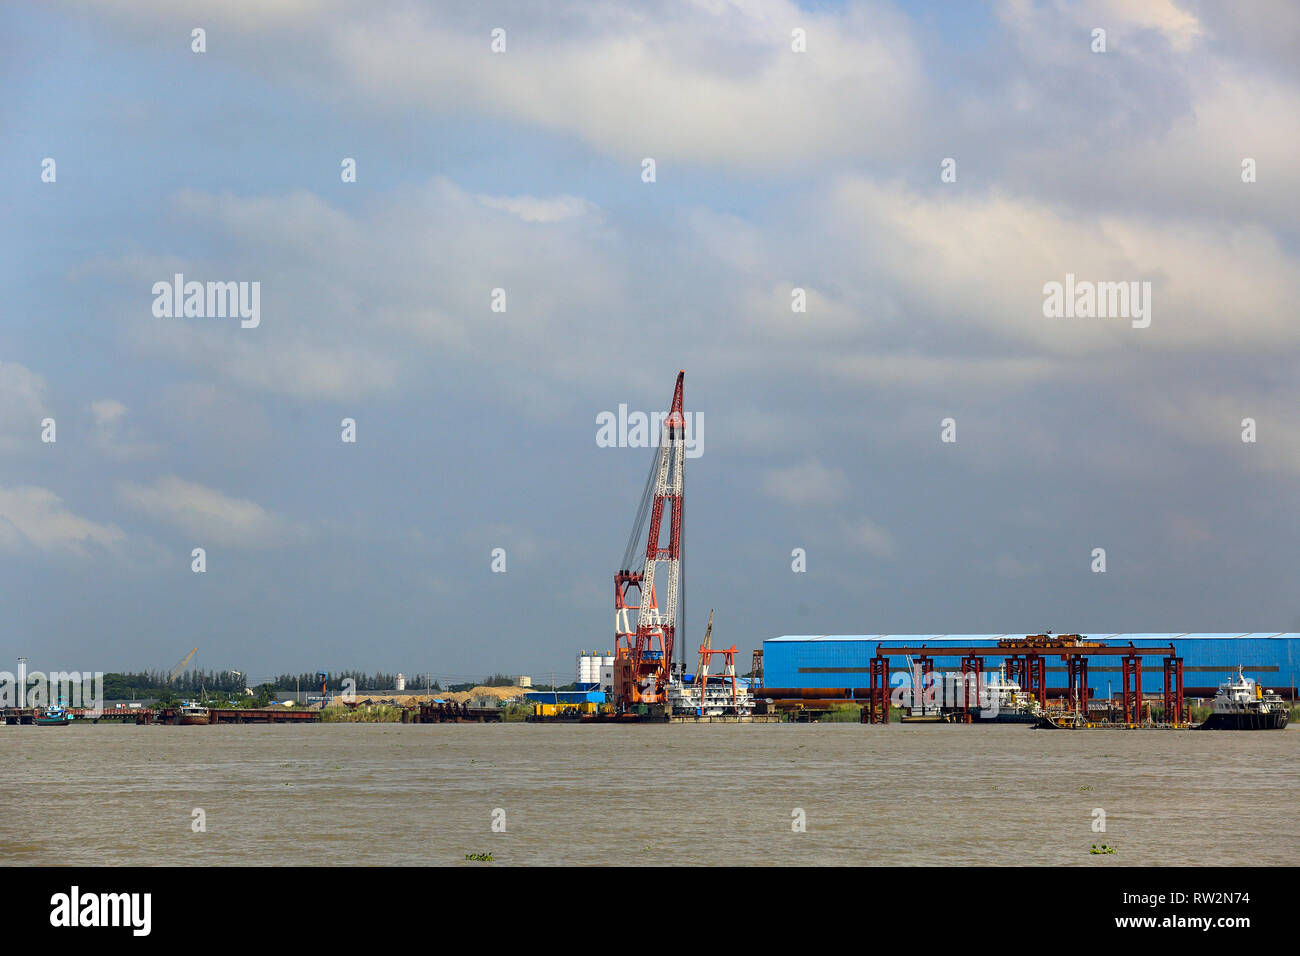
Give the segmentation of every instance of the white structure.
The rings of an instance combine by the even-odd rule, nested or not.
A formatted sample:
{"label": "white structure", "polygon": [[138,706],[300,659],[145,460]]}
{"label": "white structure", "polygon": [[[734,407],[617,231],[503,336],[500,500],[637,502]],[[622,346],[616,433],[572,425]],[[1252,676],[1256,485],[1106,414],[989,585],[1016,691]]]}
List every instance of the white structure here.
{"label": "white structure", "polygon": [[528,688],[532,688],[532,680],[530,676],[522,675],[518,677],[517,682],[519,687]]}
{"label": "white structure", "polygon": [[612,687],[612,670],[614,659],[609,651],[603,653],[583,651],[577,656],[576,681],[580,684],[603,684],[602,675],[602,667],[607,666],[611,669],[610,683]]}
{"label": "white structure", "polygon": [[395,680],[395,690],[400,692],[406,690],[406,677],[401,673],[397,673]]}

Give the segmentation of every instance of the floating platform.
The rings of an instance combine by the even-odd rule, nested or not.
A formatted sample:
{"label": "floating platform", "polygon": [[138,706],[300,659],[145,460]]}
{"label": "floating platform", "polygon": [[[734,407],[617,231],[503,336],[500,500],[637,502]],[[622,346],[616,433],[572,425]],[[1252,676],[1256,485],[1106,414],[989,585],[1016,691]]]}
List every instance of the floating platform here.
{"label": "floating platform", "polygon": [[[82,721],[97,723],[102,720],[113,722],[147,724],[153,722],[154,710],[142,708],[118,708],[104,709],[97,712],[84,708],[69,708],[67,712],[72,715],[74,723]],[[0,722],[9,725],[34,725],[36,708],[2,708],[0,712]]]}
{"label": "floating platform", "polygon": [[[242,709],[228,708],[208,708],[208,725],[219,724],[255,724],[316,723],[321,721],[321,712],[317,710],[275,709],[269,708]],[[179,723],[179,708],[166,708],[159,712],[157,720],[161,723]]]}
{"label": "floating platform", "polygon": [[602,724],[616,724],[667,723],[670,719],[662,713],[648,713],[644,714],[634,713],[616,714],[607,712],[589,713],[581,713],[571,710],[554,713],[527,715],[525,721],[531,723]]}
{"label": "floating platform", "polygon": [[497,723],[503,721],[503,710],[499,708],[470,708],[462,704],[445,702],[420,704],[416,707],[403,709],[401,722],[421,724],[430,723]]}
{"label": "floating platform", "polygon": [[1060,714],[1039,715],[1033,725],[1033,729],[1088,730],[1143,730],[1148,729],[1171,730],[1184,730],[1191,729],[1192,725],[1187,722],[1180,723],[1157,721],[1129,722],[1092,719],[1082,719],[1080,715]]}

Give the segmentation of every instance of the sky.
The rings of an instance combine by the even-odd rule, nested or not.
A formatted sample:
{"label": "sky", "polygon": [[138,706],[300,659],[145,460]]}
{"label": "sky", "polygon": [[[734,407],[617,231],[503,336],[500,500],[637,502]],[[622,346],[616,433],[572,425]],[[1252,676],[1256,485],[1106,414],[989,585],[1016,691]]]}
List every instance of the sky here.
{"label": "sky", "polygon": [[[348,3],[325,0],[51,2],[0,7],[0,607],[0,668],[168,669],[197,644],[199,667],[262,674],[352,668],[475,678],[491,673],[569,674],[578,651],[613,647],[613,586],[652,451],[597,442],[601,413],[664,411],[683,368],[686,410],[702,422],[700,456],[686,462],[687,646],[715,609],[714,645],[750,650],[783,633],[1300,631],[1292,572],[1300,555],[1300,321],[1300,59],[1300,7],[1288,2],[870,3]],[[157,315],[155,282],[258,282],[259,318]],[[1149,290],[1147,315],[1045,315],[1046,287],[1068,278]]]}

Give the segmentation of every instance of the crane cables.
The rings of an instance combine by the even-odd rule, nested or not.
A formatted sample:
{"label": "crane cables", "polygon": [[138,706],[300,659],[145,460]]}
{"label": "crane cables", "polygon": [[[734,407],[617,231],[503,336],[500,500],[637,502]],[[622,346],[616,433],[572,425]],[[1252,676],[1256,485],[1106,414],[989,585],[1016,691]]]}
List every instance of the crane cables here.
{"label": "crane cables", "polygon": [[[646,531],[646,523],[654,496],[659,460],[659,450],[655,448],[633,527],[627,543],[623,560],[620,566],[621,570],[640,572],[644,570],[644,542],[638,549],[638,545]],[[634,566],[633,562],[639,557],[640,561]],[[659,542],[654,542],[656,548]]]}

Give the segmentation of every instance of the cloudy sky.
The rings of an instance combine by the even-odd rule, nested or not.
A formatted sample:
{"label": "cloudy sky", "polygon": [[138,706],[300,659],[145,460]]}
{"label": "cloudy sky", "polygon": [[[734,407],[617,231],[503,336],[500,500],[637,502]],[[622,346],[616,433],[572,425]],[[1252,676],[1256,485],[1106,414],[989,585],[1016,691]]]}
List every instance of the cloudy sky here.
{"label": "cloudy sky", "polygon": [[[869,3],[349,3],[330,0],[106,0],[5,6],[0,12],[0,260],[4,289],[0,340],[0,669],[21,654],[41,668],[167,668],[197,643],[201,666],[263,673],[349,667],[460,674],[569,672],[576,651],[612,646],[612,586],[649,462],[648,449],[599,447],[595,420],[603,411],[663,409],[683,368],[688,410],[703,416],[703,455],[687,463],[688,640],[696,643],[712,606],[718,640],[748,649],[779,633],[1300,630],[1293,572],[1300,553],[1300,241],[1300,8],[1291,2]],[[244,329],[237,318],[156,317],[152,286],[179,273],[194,281],[260,282],[260,326]],[[1045,283],[1085,280],[1151,283],[1150,327],[1119,317],[1044,317]],[[491,572],[492,549],[506,549],[507,573]],[[341,442],[341,419],[357,421],[356,443]],[[193,548],[206,549],[207,571],[191,571]]]}

